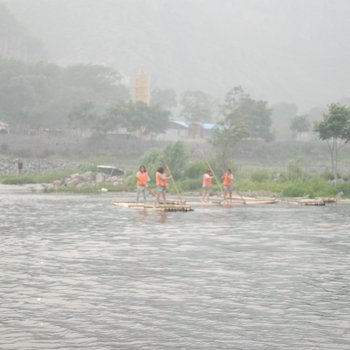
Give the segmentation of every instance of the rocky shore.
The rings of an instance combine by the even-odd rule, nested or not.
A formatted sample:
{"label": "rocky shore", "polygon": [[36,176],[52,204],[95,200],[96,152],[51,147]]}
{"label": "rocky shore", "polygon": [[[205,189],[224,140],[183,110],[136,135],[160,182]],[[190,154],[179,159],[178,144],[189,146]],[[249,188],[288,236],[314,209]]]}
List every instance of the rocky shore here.
{"label": "rocky shore", "polygon": [[[57,170],[62,170],[72,168],[79,166],[79,162],[73,161],[69,161],[61,159],[21,159],[23,163],[22,173],[34,173],[47,172]],[[0,160],[0,175],[12,175],[17,174],[18,169],[17,168],[17,158],[5,158]]]}
{"label": "rocky shore", "polygon": [[122,177],[116,176],[110,176],[106,174],[102,173],[95,173],[91,171],[87,171],[89,172],[71,174],[71,175],[63,179],[53,181],[53,183],[44,185],[44,189],[47,191],[56,191],[61,188],[78,189],[82,189],[86,187],[98,185],[108,184],[116,186],[122,183],[123,181]]}

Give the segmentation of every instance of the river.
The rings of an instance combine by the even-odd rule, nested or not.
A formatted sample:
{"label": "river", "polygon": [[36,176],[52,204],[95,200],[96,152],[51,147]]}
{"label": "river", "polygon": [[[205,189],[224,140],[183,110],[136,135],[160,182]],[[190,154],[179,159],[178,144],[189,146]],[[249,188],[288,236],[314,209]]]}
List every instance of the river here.
{"label": "river", "polygon": [[0,304],[0,349],[46,349],[245,349],[296,349],[350,349],[350,205],[335,204],[322,207],[307,207],[276,204],[272,205],[238,206],[231,208],[204,206],[187,213],[178,212],[166,213],[114,207],[111,202],[119,195],[71,195],[16,193],[0,193]]}

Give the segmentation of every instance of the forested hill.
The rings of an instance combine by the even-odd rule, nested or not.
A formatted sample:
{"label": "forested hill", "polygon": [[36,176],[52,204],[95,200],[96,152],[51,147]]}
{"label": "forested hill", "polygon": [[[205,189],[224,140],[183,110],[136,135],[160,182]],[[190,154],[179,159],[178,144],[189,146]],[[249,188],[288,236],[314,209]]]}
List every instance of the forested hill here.
{"label": "forested hill", "polygon": [[151,74],[153,85],[163,88],[174,88],[179,92],[189,89],[199,89],[220,98],[233,86],[241,85],[254,97],[263,99],[273,103],[283,101],[294,102],[303,107],[327,104],[350,94],[348,87],[350,72],[347,66],[350,59],[350,32],[349,28],[350,2],[346,0],[329,1],[279,0],[89,0],[6,0],[6,4],[17,18],[43,41],[48,48],[51,60],[58,63],[92,63],[106,64],[129,76],[135,73],[141,65]]}
{"label": "forested hill", "polygon": [[42,43],[31,35],[28,32],[16,19],[8,10],[5,6],[0,4],[0,58],[11,58],[21,60],[26,62],[37,61],[42,61],[47,59],[47,53]]}

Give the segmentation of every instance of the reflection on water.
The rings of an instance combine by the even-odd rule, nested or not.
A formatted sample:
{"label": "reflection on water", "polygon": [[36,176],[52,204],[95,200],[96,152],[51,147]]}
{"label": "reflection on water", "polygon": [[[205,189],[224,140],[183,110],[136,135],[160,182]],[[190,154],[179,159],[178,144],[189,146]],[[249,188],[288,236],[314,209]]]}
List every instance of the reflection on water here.
{"label": "reflection on water", "polygon": [[240,206],[232,208],[200,207],[189,213],[165,213],[112,207],[113,196],[17,195],[0,195],[0,264],[1,268],[0,301],[0,349],[265,349],[349,349],[350,279],[350,206],[302,207],[290,206]]}

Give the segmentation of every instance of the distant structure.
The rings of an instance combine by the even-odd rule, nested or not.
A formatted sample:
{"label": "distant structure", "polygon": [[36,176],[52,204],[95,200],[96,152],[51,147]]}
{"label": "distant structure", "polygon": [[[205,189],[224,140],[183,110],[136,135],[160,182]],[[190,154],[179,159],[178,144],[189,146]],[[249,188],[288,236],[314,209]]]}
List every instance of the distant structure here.
{"label": "distant structure", "polygon": [[148,75],[141,70],[135,77],[134,82],[134,92],[133,99],[134,97],[134,102],[142,102],[148,105],[149,105],[150,101],[150,79]]}
{"label": "distant structure", "polygon": [[9,125],[7,123],[0,121],[0,134],[9,134]]}

